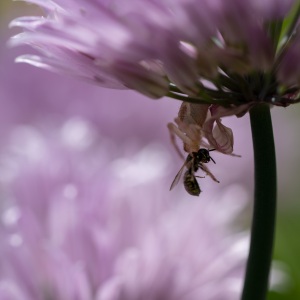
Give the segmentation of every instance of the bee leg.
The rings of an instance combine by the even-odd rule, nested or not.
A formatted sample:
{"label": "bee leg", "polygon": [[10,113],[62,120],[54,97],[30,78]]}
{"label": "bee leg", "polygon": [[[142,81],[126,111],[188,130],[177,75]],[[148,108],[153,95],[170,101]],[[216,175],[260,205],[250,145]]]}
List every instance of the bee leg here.
{"label": "bee leg", "polygon": [[211,177],[212,180],[218,183],[221,181],[217,180],[217,179],[204,164],[200,163],[202,164],[199,164],[199,166],[201,169],[202,170],[210,177]]}

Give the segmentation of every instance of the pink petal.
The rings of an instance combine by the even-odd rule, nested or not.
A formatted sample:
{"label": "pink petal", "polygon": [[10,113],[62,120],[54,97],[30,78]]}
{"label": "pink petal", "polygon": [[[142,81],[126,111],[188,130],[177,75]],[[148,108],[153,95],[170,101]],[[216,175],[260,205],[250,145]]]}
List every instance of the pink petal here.
{"label": "pink petal", "polygon": [[225,154],[231,154],[233,151],[233,147],[234,141],[233,134],[232,130],[221,123],[221,117],[235,115],[239,117],[245,114],[249,110],[253,103],[251,103],[239,106],[227,108],[216,105],[211,105],[210,110],[211,115],[206,121],[203,125],[203,129],[204,135],[207,139],[210,145],[218,151]]}

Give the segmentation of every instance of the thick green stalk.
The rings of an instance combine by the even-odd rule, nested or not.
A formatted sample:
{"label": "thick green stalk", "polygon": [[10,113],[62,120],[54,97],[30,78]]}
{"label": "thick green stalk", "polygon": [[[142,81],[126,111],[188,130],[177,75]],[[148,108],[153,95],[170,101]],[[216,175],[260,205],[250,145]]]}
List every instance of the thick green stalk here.
{"label": "thick green stalk", "polygon": [[276,196],[277,192],[276,179],[276,160],[272,124],[269,105],[263,104],[256,106],[250,110],[250,115],[252,134],[254,152],[255,172],[255,192],[254,207],[252,223],[250,248],[246,271],[243,291],[241,300],[265,300],[268,289],[268,282],[272,258],[276,215]]}

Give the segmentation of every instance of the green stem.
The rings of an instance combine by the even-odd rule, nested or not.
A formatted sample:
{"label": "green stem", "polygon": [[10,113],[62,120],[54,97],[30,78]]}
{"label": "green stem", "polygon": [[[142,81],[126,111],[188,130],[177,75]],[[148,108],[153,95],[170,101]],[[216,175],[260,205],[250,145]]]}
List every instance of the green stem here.
{"label": "green stem", "polygon": [[269,105],[262,104],[255,107],[250,110],[250,116],[254,151],[255,171],[255,195],[253,216],[250,247],[242,296],[241,300],[265,300],[268,289],[268,283],[273,251],[276,211],[276,196],[277,192],[276,181],[276,160],[272,124]]}

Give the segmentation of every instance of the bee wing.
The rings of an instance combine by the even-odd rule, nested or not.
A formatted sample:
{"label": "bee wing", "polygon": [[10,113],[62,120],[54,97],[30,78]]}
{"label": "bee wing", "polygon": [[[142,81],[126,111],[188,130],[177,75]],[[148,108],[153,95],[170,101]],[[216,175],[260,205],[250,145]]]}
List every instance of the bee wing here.
{"label": "bee wing", "polygon": [[186,162],[185,162],[178,172],[173,181],[170,187],[170,190],[172,190],[178,183],[182,175],[186,165]]}
{"label": "bee wing", "polygon": [[181,168],[178,172],[173,181],[170,187],[170,190],[172,190],[178,183],[180,179],[185,168],[189,168],[191,164],[191,161],[187,159],[186,160]]}

